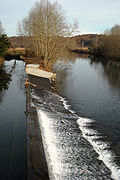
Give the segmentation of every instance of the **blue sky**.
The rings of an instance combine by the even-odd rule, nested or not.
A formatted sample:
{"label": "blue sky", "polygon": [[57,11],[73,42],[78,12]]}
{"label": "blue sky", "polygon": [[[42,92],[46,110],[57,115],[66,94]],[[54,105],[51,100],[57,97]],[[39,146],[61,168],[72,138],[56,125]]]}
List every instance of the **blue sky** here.
{"label": "blue sky", "polygon": [[[100,33],[104,32],[105,29],[110,28],[115,24],[120,24],[120,0],[58,0],[58,1],[62,6],[65,11],[65,13],[67,17],[69,23],[71,23],[76,19],[79,23],[80,34],[81,33]],[[7,34],[10,36],[16,35],[16,28],[18,21],[19,21],[28,14],[28,12],[37,0],[0,0],[0,19]],[[49,1],[54,2],[54,0]]]}

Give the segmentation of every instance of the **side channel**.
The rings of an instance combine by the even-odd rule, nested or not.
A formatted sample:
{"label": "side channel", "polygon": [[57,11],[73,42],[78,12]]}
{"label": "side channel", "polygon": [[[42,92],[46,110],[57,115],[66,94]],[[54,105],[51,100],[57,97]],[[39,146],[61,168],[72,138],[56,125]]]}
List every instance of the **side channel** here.
{"label": "side channel", "polygon": [[[26,121],[26,117],[25,112],[26,106],[26,102],[25,79],[25,63],[21,61],[18,61],[13,60],[9,61],[5,61],[3,66],[0,72],[0,77],[4,77],[0,79],[0,179],[9,180],[26,180],[27,178],[27,142]],[[5,78],[7,79],[5,84],[4,82]]]}

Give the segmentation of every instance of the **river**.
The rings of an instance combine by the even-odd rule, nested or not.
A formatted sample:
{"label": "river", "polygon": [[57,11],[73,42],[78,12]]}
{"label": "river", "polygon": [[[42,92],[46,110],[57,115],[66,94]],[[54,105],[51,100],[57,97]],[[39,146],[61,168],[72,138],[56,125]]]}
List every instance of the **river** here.
{"label": "river", "polygon": [[[104,59],[96,59],[76,57],[71,57],[64,62],[60,60],[55,64],[54,69],[57,73],[56,82],[56,88],[59,94],[53,92],[44,88],[39,89],[31,87],[31,94],[32,106],[36,106],[37,110],[42,137],[46,158],[48,166],[49,174],[51,180],[113,180],[111,179],[120,180],[120,113],[120,63],[116,62],[107,61]],[[26,100],[26,94],[24,85],[25,79],[25,62],[12,60],[10,61],[5,61],[3,68],[0,71],[0,178],[6,180],[11,180],[15,179],[20,180],[26,180],[27,176],[26,167],[27,157],[26,120],[25,116]],[[38,78],[36,83],[40,84]]]}
{"label": "river", "polygon": [[54,67],[54,68],[57,73],[56,82],[56,87],[60,95],[57,95],[56,93],[45,90],[38,91],[34,89],[32,91],[32,100],[33,106],[36,106],[38,114],[43,141],[49,171],[50,179],[53,180],[103,180],[120,179],[120,140],[119,142],[120,134],[120,63],[107,61],[103,59],[102,60],[96,59],[75,57],[73,58],[69,58],[66,62],[59,60]]}
{"label": "river", "polygon": [[25,113],[26,105],[26,95],[24,83],[25,81],[25,63],[21,61],[18,61],[13,60],[9,61],[5,61],[3,66],[0,70],[0,124],[0,179],[5,180],[14,180],[12,179],[21,180],[26,180],[27,178],[27,145],[26,124],[26,117],[24,111]]}

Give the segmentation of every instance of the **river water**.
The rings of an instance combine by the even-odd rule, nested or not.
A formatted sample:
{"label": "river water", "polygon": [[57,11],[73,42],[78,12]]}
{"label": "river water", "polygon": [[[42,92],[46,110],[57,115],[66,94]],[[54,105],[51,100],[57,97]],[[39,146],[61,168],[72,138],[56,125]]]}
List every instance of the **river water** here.
{"label": "river water", "polygon": [[37,107],[38,116],[42,135],[43,141],[50,177],[51,180],[109,180],[113,179],[120,180],[120,140],[119,142],[120,134],[120,64],[117,62],[110,62],[103,60],[75,57],[73,58],[68,58],[65,64],[63,61],[58,61],[54,67],[55,71],[57,72],[56,85],[59,95],[44,89],[40,91],[32,90],[32,104]]}
{"label": "river water", "polygon": [[26,96],[24,84],[25,80],[25,66],[24,62],[20,61],[10,60],[12,61],[5,61],[4,65],[0,71],[0,77],[4,77],[0,82],[0,179],[3,180],[25,180],[27,179],[26,166],[27,168],[26,161],[27,148],[26,127],[26,115],[25,117]]}

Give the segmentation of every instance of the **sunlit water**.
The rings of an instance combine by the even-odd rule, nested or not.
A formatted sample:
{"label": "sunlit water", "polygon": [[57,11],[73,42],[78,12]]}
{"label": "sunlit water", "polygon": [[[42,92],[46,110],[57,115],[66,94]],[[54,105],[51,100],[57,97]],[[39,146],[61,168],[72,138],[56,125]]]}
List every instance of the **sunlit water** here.
{"label": "sunlit water", "polygon": [[57,88],[59,91],[60,95],[44,90],[39,91],[33,90],[32,93],[32,102],[37,108],[38,116],[43,139],[44,146],[50,177],[51,180],[99,180],[108,180],[112,179],[120,180],[120,141],[119,143],[120,134],[120,67],[119,63],[99,62],[94,62],[90,59],[76,58],[73,60],[68,60],[67,63],[59,62],[54,67],[57,73]]}
{"label": "sunlit water", "polygon": [[26,124],[25,111],[26,97],[24,84],[25,80],[25,66],[24,62],[20,61],[11,60],[10,62],[5,61],[4,68],[6,72],[7,73],[11,74],[11,80],[8,85],[8,89],[4,88],[0,91],[0,179],[3,180],[25,180],[27,179],[26,172],[26,156],[27,152],[26,151],[27,147],[26,142]]}

